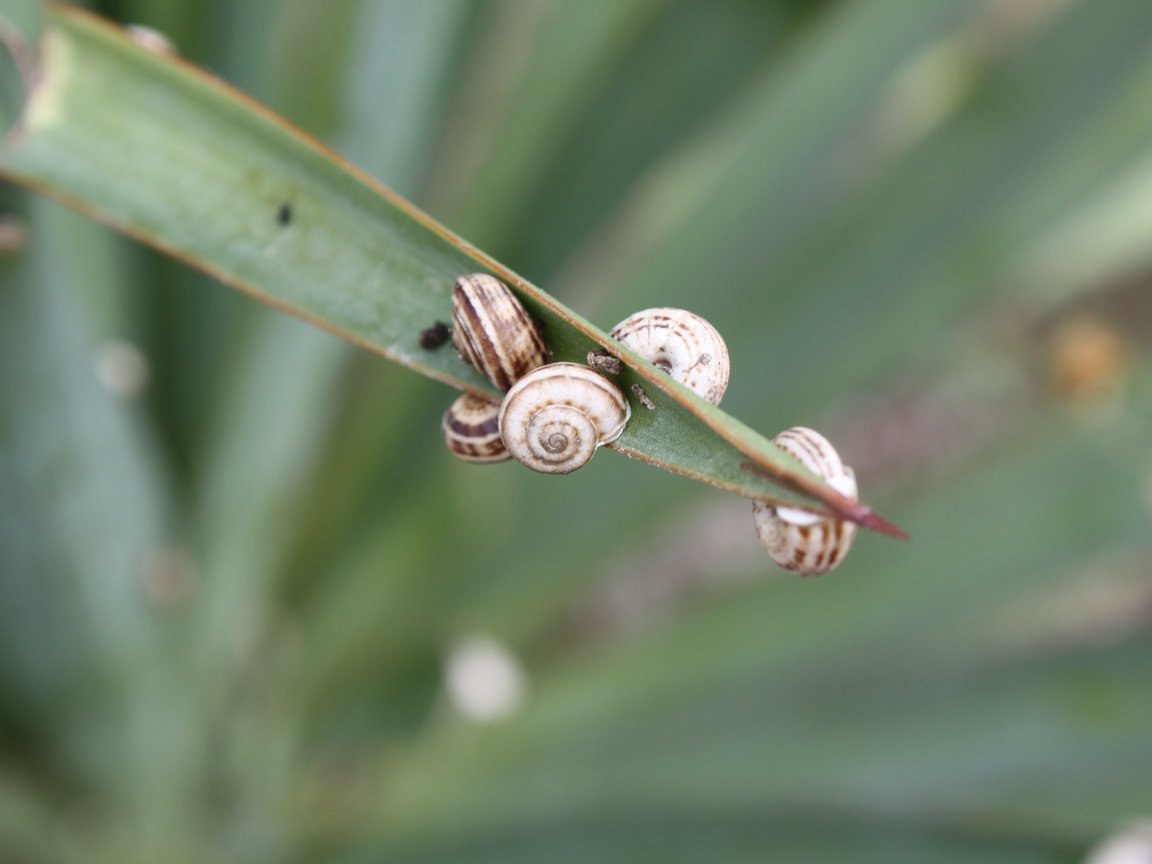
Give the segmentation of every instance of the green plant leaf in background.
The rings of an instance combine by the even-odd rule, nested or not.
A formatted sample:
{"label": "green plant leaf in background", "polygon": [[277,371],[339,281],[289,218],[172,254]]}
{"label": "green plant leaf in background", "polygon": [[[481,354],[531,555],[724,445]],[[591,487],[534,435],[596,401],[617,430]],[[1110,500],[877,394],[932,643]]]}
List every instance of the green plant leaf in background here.
{"label": "green plant leaf in background", "polygon": [[[1149,299],[1152,14],[1142,2],[675,0],[354,1],[334,7],[305,0],[107,0],[86,5],[114,20],[160,28],[189,60],[243,89],[589,317],[607,323],[645,305],[680,305],[703,313],[725,333],[735,365],[725,406],[763,430],[803,423],[828,431],[879,505],[902,512],[914,545],[863,535],[842,570],[818,581],[773,576],[749,528],[747,501],[604,456],[566,480],[452,462],[434,434],[446,391],[44,203],[2,190],[27,241],[0,266],[0,859],[16,861],[830,861],[1082,862],[1101,839],[1149,813],[1152,509],[1152,303]],[[219,106],[217,86],[94,27],[85,90],[146,68],[154,117],[178,115],[171,81]],[[254,269],[277,232],[278,189],[236,181],[245,191],[216,220],[170,205],[175,230],[223,240]],[[482,714],[458,690],[466,647],[488,644],[489,699],[511,675],[523,689],[497,714]],[[154,143],[216,178],[228,172],[190,129],[184,150],[155,128]],[[326,248],[380,249],[375,225],[348,222]],[[404,348],[460,385],[482,386],[448,354],[426,358]],[[297,273],[286,287],[317,298],[331,291],[326,276]],[[266,151],[308,160],[275,129]],[[345,323],[371,325],[371,304],[347,308]],[[129,203],[146,193],[112,177],[107,186]],[[378,215],[375,192],[341,213]],[[449,252],[435,296],[464,262]],[[307,196],[294,198],[294,217],[316,218]],[[563,331],[549,301],[533,310]]]}

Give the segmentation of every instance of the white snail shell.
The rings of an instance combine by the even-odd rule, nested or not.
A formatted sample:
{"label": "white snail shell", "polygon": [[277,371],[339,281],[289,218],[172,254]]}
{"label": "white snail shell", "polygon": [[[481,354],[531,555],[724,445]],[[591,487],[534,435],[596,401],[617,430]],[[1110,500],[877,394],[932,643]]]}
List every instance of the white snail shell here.
{"label": "white snail shell", "polygon": [[499,428],[505,446],[512,455],[528,467],[544,473],[566,474],[586,464],[599,446],[613,441],[621,434],[630,416],[629,404],[620,389],[606,378],[588,367],[573,363],[561,362],[540,367],[526,374],[507,393],[499,411]]}
{"label": "white snail shell", "polygon": [[652,308],[635,313],[615,326],[609,334],[714,405],[718,405],[727,387],[729,378],[729,357],[725,342],[716,329],[707,321],[694,313],[674,308]]}
{"label": "white snail shell", "polygon": [[499,403],[486,397],[465,393],[457,398],[443,415],[442,428],[446,444],[451,452],[464,461],[482,463],[503,461],[511,457],[501,439],[498,426]]}
{"label": "white snail shell", "polygon": [[[800,508],[775,506],[765,501],[754,501],[753,512],[758,534],[762,543],[774,561],[783,568],[806,576],[819,575],[834,569],[848,553],[856,536],[857,524],[842,519],[816,514]],[[854,472],[842,462],[836,450],[820,433],[805,427],[793,427],[776,436],[774,443],[851,500],[859,500]]]}
{"label": "white snail shell", "polygon": [[460,276],[455,282],[452,293],[453,315],[452,342],[461,358],[485,375],[498,390],[506,391],[527,372],[547,362],[548,350],[537,326],[519,301],[506,285],[490,275],[477,273]]}

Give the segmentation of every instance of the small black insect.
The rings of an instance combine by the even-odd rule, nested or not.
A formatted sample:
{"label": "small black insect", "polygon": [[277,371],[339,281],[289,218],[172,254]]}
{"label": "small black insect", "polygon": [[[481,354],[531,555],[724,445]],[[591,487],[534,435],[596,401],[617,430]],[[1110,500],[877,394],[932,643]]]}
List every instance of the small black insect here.
{"label": "small black insect", "polygon": [[419,342],[420,346],[426,350],[433,350],[440,347],[448,341],[450,337],[450,330],[449,325],[441,321],[437,321],[431,326],[422,331],[420,335]]}
{"label": "small black insect", "polygon": [[293,210],[290,202],[285,201],[279,205],[277,212],[277,221],[279,225],[285,227],[291,224],[293,219]]}

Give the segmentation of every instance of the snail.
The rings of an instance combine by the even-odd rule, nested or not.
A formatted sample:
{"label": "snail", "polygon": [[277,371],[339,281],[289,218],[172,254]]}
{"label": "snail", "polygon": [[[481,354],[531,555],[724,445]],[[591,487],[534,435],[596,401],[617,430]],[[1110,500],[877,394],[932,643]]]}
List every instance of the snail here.
{"label": "snail", "polygon": [[517,459],[531,469],[546,473],[566,474],[581,467],[589,461],[597,448],[613,441],[621,434],[630,416],[629,404],[620,389],[602,375],[585,366],[566,361],[540,367],[530,372],[513,385],[505,397],[499,412],[499,428],[505,447]]}
{"label": "snail", "polygon": [[505,392],[527,372],[548,362],[548,350],[538,328],[520,302],[506,285],[490,275],[478,273],[461,276],[456,279],[452,294],[453,315],[452,342],[461,358],[485,375],[498,390]]}
{"label": "snail", "polygon": [[622,321],[613,328],[610,335],[714,405],[718,405],[727,387],[729,376],[729,356],[724,340],[711,324],[696,314],[676,308],[652,308],[635,313]]}
{"label": "snail", "polygon": [[[773,505],[766,501],[754,501],[753,513],[760,540],[774,561],[785,569],[807,576],[819,575],[834,569],[844,558],[852,546],[857,528],[854,523],[834,517],[815,514],[803,509]],[[774,443],[842,494],[854,501],[859,497],[853,470],[843,464],[836,450],[820,433],[805,427],[793,427],[776,436]]]}
{"label": "snail", "polygon": [[511,457],[501,439],[498,424],[499,403],[492,399],[466,392],[457,398],[442,416],[442,428],[446,444],[451,452],[464,461],[482,463],[503,461]]}

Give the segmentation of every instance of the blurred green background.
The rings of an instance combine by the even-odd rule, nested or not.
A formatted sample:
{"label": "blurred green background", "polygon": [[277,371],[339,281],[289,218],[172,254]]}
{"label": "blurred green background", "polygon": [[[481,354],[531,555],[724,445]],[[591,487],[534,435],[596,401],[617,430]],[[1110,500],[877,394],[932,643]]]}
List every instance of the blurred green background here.
{"label": "blurred green background", "polygon": [[568,479],[533,475],[514,464],[468,467],[445,454],[437,426],[451,391],[259,305],[49,203],[0,187],[4,210],[21,219],[28,245],[0,257],[0,860],[17,864],[84,862],[1079,862],[1103,836],[1152,811],[1152,107],[1152,8],[1143,0],[586,0],[106,0],[90,9],[163,32],[185,56],[254,95],[603,328],[647,305],[678,305],[704,314],[727,337],[734,367],[725,409],[768,435],[798,423],[822,429],[857,470],[865,498],[912,533],[910,545],[864,534],[839,572],[806,581],[776,571],[756,541],[748,503],[606,453]]}

